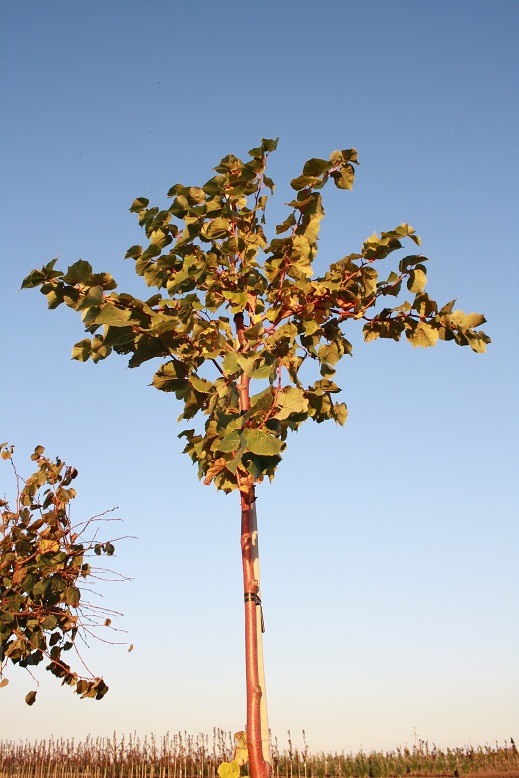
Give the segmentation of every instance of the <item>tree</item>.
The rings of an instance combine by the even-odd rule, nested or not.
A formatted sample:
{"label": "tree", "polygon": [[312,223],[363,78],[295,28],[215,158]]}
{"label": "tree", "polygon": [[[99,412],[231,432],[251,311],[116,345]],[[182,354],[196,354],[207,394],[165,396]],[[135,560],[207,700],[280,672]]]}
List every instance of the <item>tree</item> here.
{"label": "tree", "polygon": [[[201,187],[176,184],[167,192],[173,203],[167,208],[150,207],[148,199],[140,196],[131,205],[147,238],[147,246],[133,245],[126,254],[147,286],[159,290],[146,300],[116,290],[116,282],[109,273],[94,273],[90,264],[80,259],[64,273],[55,267],[57,259],[26,277],[22,287],[39,287],[53,309],[64,303],[80,314],[89,336],[73,346],[73,357],[80,361],[105,359],[112,352],[128,356],[132,369],[154,358],[162,361],[152,380],[158,390],[174,393],[184,406],[178,421],[198,420],[179,433],[202,481],[226,492],[239,491],[241,503],[241,542],[244,586],[247,699],[247,733],[251,778],[262,778],[269,773],[268,759],[261,749],[261,699],[264,695],[258,657],[260,612],[259,583],[254,567],[258,539],[254,524],[255,487],[266,478],[273,479],[289,434],[308,419],[346,423],[347,406],[333,398],[340,390],[334,379],[337,363],[353,349],[342,330],[348,321],[361,321],[365,340],[406,337],[412,346],[429,347],[444,339],[482,353],[490,339],[476,328],[485,321],[483,315],[454,310],[454,300],[441,307],[425,293],[427,258],[416,253],[401,258],[384,278],[379,275],[380,262],[402,247],[405,238],[420,246],[420,239],[408,224],[368,237],[360,250],[333,263],[322,277],[314,277],[312,264],[317,254],[319,227],[324,214],[320,191],[331,178],[339,189],[351,190],[358,161],[355,148],[332,152],[329,159],[312,158],[305,163],[302,174],[290,181],[295,194],[286,219],[275,227],[275,236],[268,239],[264,231],[267,191],[274,192],[274,183],[266,173],[267,158],[277,145],[277,140],[263,139],[260,146],[250,150],[248,162],[228,154],[215,168],[216,174]],[[413,299],[396,304],[404,284]]]}
{"label": "tree", "polygon": [[[95,517],[75,525],[71,523],[69,504],[77,494],[71,484],[78,472],[58,458],[53,461],[44,456],[44,446],[37,446],[31,457],[38,468],[24,481],[18,473],[12,461],[13,447],[3,442],[0,446],[1,458],[12,462],[17,486],[16,505],[12,509],[7,500],[0,500],[0,688],[9,683],[3,672],[8,662],[30,670],[46,659],[49,663],[45,668],[83,698],[101,699],[109,690],[102,677],[93,676],[81,660],[88,674],[77,674],[65,660],[62,654],[76,647],[75,641],[79,634],[96,637],[97,626],[110,626],[112,611],[85,601],[82,589],[84,584],[102,576],[102,571],[90,565],[89,557],[105,555],[112,556],[115,549],[112,541],[99,541],[96,532],[88,538],[93,526],[101,517]],[[24,697],[28,705],[35,703],[37,691],[33,690]]]}

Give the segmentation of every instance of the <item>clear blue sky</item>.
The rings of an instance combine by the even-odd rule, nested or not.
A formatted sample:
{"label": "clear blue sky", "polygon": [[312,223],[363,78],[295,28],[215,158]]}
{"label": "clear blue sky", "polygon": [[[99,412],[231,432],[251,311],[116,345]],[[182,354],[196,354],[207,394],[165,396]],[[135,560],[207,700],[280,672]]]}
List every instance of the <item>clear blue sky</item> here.
{"label": "clear blue sky", "polygon": [[[82,337],[80,322],[68,309],[49,312],[39,292],[18,290],[27,272],[60,254],[62,267],[81,257],[116,276],[122,289],[139,291],[123,253],[141,237],[129,203],[141,194],[162,205],[172,183],[201,184],[226,152],[243,155],[263,137],[280,137],[279,149],[271,158],[271,175],[278,184],[277,210],[290,197],[288,183],[309,157],[356,145],[361,161],[354,192],[326,191],[319,269],[357,248],[370,233],[409,221],[423,237],[423,252],[431,258],[428,290],[443,303],[457,296],[461,309],[485,312],[493,343],[485,357],[445,342],[426,352],[388,341],[364,345],[354,332],[355,354],[338,372],[351,415],[345,428],[307,425],[291,442],[275,482],[258,490],[266,666],[271,728],[281,741],[305,728],[310,749],[390,748],[420,737],[441,745],[483,744],[519,735],[517,524],[517,301],[518,61],[519,5],[514,1],[369,2],[286,0],[256,2],[33,2],[2,4],[1,364],[2,368],[0,438],[15,443],[19,469],[26,472],[27,455],[40,443],[79,468],[77,520],[117,504],[125,533],[139,538],[118,544],[117,568],[135,580],[107,589],[104,603],[126,613],[118,622],[136,649],[93,644],[84,657],[112,688],[103,702],[82,701],[43,677],[36,706],[28,708],[22,699],[35,682],[14,667],[0,696],[3,738],[98,735],[244,727],[242,608],[238,501],[201,485],[177,438],[177,401],[150,388],[151,366],[130,372],[117,356],[97,366],[70,361],[71,345]],[[0,471],[0,492],[13,494],[9,469]]]}

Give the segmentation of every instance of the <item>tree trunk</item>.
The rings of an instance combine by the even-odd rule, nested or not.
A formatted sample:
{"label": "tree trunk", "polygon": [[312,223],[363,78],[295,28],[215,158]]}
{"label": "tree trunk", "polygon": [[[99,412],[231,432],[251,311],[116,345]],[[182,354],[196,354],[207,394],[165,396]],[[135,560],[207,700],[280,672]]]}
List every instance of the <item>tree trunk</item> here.
{"label": "tree trunk", "polygon": [[[260,672],[260,653],[258,649],[261,643],[261,603],[259,599],[259,580],[255,577],[254,564],[254,546],[257,542],[257,538],[253,537],[252,514],[254,507],[254,492],[251,488],[249,495],[241,493],[241,538],[245,609],[245,638],[247,717],[247,740],[250,774],[251,778],[269,778],[271,771],[269,760],[269,742],[268,723],[265,716],[266,710],[264,695],[264,681]],[[257,536],[257,531],[253,533]]]}
{"label": "tree trunk", "polygon": [[[259,562],[254,485],[250,484],[246,490],[240,487],[241,507],[241,539],[245,616],[245,650],[246,672],[247,722],[246,726],[249,763],[250,778],[269,778],[271,774],[270,739],[268,725],[263,667],[262,636],[263,619],[259,591]],[[238,386],[240,411],[244,413],[250,409],[249,378],[244,374],[240,377]],[[242,350],[247,350],[247,344],[244,334],[244,317],[242,312],[234,316],[239,345]]]}
{"label": "tree trunk", "polygon": [[272,762],[269,724],[268,723],[268,715],[264,667],[263,648],[263,643],[262,636],[265,630],[264,625],[262,603],[261,605],[259,550],[257,522],[256,502],[255,499],[251,506],[251,521],[250,521],[252,537],[252,554],[254,574],[255,579],[258,583],[258,598],[256,611],[258,667],[259,683],[262,693],[260,704],[261,733],[262,741],[262,751],[264,760],[271,766]]}

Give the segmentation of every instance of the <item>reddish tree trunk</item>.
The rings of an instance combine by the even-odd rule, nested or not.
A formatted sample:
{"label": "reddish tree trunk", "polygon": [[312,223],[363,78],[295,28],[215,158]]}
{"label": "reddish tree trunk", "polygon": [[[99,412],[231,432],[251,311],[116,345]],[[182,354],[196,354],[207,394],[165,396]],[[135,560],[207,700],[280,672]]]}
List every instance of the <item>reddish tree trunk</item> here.
{"label": "reddish tree trunk", "polygon": [[[241,539],[245,616],[245,650],[246,672],[247,722],[246,727],[250,778],[269,778],[272,766],[264,759],[263,752],[261,710],[262,691],[259,674],[258,649],[258,622],[257,615],[259,583],[254,576],[253,542],[251,526],[251,509],[255,499],[254,486],[250,485],[247,490],[240,489],[241,505]],[[240,411],[244,414],[250,407],[249,385],[250,380],[243,373],[238,384]],[[239,345],[244,351],[247,347],[244,335],[244,317],[242,312],[234,316]]]}
{"label": "reddish tree trunk", "polygon": [[271,770],[270,764],[263,758],[263,750],[261,724],[261,704],[262,692],[259,675],[258,655],[257,611],[259,582],[255,579],[252,554],[251,509],[254,498],[254,492],[251,488],[249,495],[241,493],[241,537],[242,559],[244,589],[245,623],[246,692],[247,696],[247,740],[250,774],[251,778],[269,778]]}

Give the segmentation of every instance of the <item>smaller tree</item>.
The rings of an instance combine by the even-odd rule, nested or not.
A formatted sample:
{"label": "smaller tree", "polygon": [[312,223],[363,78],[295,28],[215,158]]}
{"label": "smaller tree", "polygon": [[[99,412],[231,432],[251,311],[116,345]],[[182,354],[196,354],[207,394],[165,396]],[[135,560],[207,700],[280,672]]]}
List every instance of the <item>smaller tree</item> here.
{"label": "smaller tree", "polygon": [[[1,458],[12,462],[17,487],[16,503],[12,509],[6,499],[0,499],[0,688],[9,684],[4,672],[9,661],[28,670],[46,660],[48,670],[83,698],[101,699],[109,689],[103,679],[90,673],[76,650],[77,635],[97,637],[96,629],[101,626],[109,627],[115,612],[84,600],[82,586],[102,577],[104,570],[91,566],[87,558],[114,555],[113,541],[100,541],[94,528],[104,514],[75,525],[71,521],[69,506],[77,493],[71,485],[78,471],[57,458],[53,462],[44,455],[44,446],[37,446],[31,457],[38,467],[25,481],[18,473],[12,461],[13,447],[4,442],[0,447]],[[77,673],[64,659],[62,654],[75,648],[88,675]],[[24,699],[31,706],[36,700],[36,691],[30,691]],[[111,576],[122,577],[111,572]]]}

